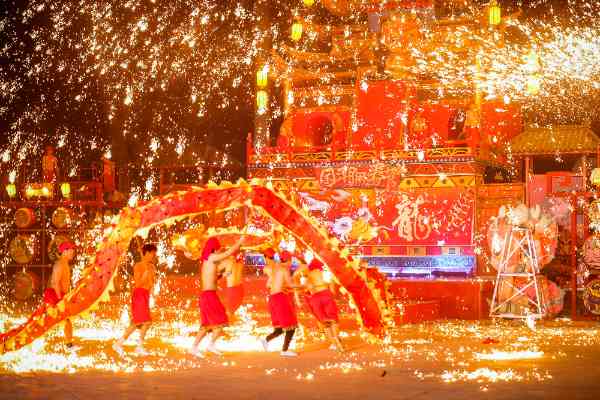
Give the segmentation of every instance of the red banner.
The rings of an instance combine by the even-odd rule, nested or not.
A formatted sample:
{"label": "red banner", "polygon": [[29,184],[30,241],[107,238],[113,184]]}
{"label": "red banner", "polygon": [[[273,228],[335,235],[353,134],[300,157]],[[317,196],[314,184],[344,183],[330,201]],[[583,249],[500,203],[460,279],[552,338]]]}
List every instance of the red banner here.
{"label": "red banner", "polygon": [[395,167],[384,164],[376,164],[366,167],[350,166],[339,168],[330,167],[321,169],[316,169],[319,186],[326,189],[341,188],[387,188],[391,190],[397,183],[399,178],[406,171],[401,167]]}
{"label": "red banner", "polygon": [[409,190],[355,189],[347,188],[305,192],[299,192],[300,201],[336,236],[345,243],[352,245],[367,245],[456,246],[472,244],[473,222],[475,195],[471,189],[463,188],[434,188]]}

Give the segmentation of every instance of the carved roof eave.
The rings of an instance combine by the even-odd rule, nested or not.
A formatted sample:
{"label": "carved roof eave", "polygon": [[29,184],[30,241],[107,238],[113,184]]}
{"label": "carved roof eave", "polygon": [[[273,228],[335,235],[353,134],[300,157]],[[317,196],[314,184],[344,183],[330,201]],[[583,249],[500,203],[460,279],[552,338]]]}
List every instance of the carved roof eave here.
{"label": "carved roof eave", "polygon": [[511,140],[512,153],[514,157],[519,158],[529,156],[556,156],[556,154],[569,155],[575,155],[592,154],[596,153],[600,144],[600,139],[588,126],[572,125],[558,125],[550,127],[528,127],[520,134]]}

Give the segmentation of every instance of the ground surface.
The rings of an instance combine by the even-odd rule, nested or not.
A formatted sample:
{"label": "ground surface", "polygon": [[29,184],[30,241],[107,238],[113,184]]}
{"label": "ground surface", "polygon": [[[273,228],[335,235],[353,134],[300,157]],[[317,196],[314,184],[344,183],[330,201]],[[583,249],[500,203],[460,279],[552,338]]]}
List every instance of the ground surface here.
{"label": "ground surface", "polygon": [[[258,338],[270,331],[266,312],[251,308],[241,309],[236,323],[227,330],[227,337],[217,344],[226,354],[197,359],[184,353],[193,340],[197,315],[193,310],[164,309],[154,317],[156,322],[148,336],[149,356],[135,357],[132,352],[137,339],[134,334],[126,348],[129,354],[121,358],[110,346],[122,332],[127,321],[127,312],[116,302],[105,307],[87,320],[75,320],[78,349],[68,353],[61,342],[60,329],[22,350],[0,356],[0,399],[97,399],[116,398],[137,399],[364,399],[369,398],[402,399],[465,399],[474,397],[496,399],[597,399],[600,395],[600,325],[594,322],[578,323],[565,320],[540,323],[535,333],[518,323],[485,321],[479,322],[452,321],[403,326],[395,329],[384,342],[373,344],[356,332],[344,332],[344,340],[350,351],[341,355],[327,349],[320,332],[304,318],[305,329],[299,333],[294,345],[300,356],[293,359],[281,358],[277,352],[261,353]],[[0,328],[13,326],[23,319],[14,311],[0,313]],[[272,346],[275,351],[282,342],[273,342]]]}

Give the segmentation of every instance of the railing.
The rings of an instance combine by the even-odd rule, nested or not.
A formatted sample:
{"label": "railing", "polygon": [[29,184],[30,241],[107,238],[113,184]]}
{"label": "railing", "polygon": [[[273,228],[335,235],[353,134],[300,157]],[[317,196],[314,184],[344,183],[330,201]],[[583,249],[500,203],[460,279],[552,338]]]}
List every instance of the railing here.
{"label": "railing", "polygon": [[297,147],[281,144],[274,146],[264,146],[259,149],[255,148],[252,133],[248,133],[246,147],[247,155],[247,161],[248,165],[257,164],[319,162],[354,161],[379,160],[383,161],[387,160],[424,161],[428,160],[457,159],[468,157],[500,163],[504,162],[501,156],[492,154],[488,145],[479,142],[477,134],[467,139],[445,139],[441,146],[418,149],[410,149],[402,144],[396,145],[385,143],[377,143],[373,145],[340,143],[334,139],[331,144]]}
{"label": "railing", "polygon": [[391,160],[404,160],[410,162],[420,162],[430,160],[440,161],[445,159],[474,158],[481,154],[472,148],[464,145],[462,146],[424,149],[375,149],[366,147],[348,148],[343,149],[330,146],[292,147],[269,147],[261,148],[259,152],[252,151],[248,156],[248,164],[254,164],[321,162],[357,161],[378,160],[382,161]]}
{"label": "railing", "polygon": [[[103,202],[103,184],[101,183],[97,167],[93,166],[88,168],[79,168],[76,173],[67,177],[61,177],[54,183],[49,183],[45,182],[41,179],[37,180],[33,178],[25,180],[18,180],[13,183],[9,182],[4,176],[2,186],[0,189],[0,201],[18,203],[34,203],[67,202],[78,203]],[[27,166],[22,166],[20,169],[21,174],[16,177],[21,177],[32,176]]]}

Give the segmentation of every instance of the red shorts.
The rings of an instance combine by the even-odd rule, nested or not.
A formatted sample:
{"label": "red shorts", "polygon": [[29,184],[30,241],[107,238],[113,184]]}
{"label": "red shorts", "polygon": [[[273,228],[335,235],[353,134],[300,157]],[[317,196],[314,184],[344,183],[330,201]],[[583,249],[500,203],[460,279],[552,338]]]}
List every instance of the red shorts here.
{"label": "red shorts", "polygon": [[150,298],[150,293],[147,289],[141,288],[135,288],[132,295],[132,319],[134,324],[137,325],[149,322],[151,321],[150,308],[149,302]]}
{"label": "red shorts", "polygon": [[215,290],[205,290],[207,291],[202,291],[199,297],[199,303],[201,322],[201,326],[206,328],[222,326],[228,324],[228,318],[224,307],[219,299]]}
{"label": "red shorts", "polygon": [[310,296],[309,302],[311,307],[312,311],[318,320],[323,323],[328,322],[338,322],[338,309],[334,299],[333,295],[329,289],[325,289]]}
{"label": "red shorts", "polygon": [[296,311],[292,299],[288,294],[281,292],[270,295],[268,302],[273,327],[277,328],[288,329],[295,328],[297,325],[297,320]]}
{"label": "red shorts", "polygon": [[244,295],[244,289],[242,284],[238,284],[240,285],[225,288],[223,291],[225,307],[230,314],[234,314],[241,305],[243,301]]}
{"label": "red shorts", "polygon": [[55,306],[60,300],[61,299],[53,288],[48,288],[44,290],[43,300],[45,304]]}

